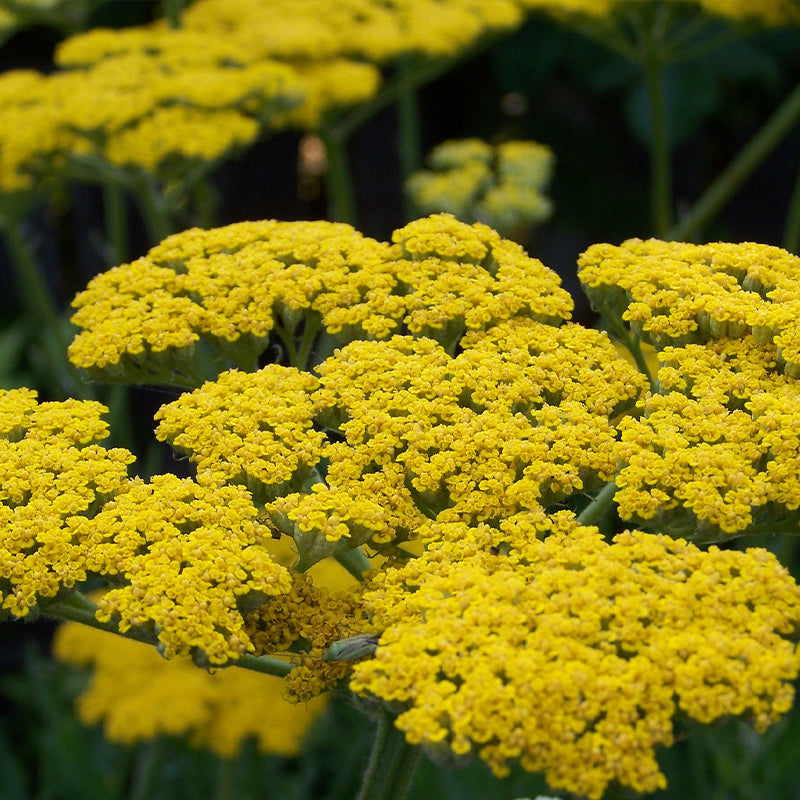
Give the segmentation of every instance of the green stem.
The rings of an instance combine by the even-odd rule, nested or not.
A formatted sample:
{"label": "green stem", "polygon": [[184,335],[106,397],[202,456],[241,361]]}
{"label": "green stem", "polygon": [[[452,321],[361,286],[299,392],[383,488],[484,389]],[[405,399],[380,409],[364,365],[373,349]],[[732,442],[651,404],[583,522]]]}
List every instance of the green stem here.
{"label": "green stem", "polygon": [[133,767],[132,784],[128,800],[144,800],[151,796],[157,782],[159,768],[162,762],[162,749],[161,742],[157,740],[141,743],[136,755]]}
{"label": "green stem", "polygon": [[421,753],[421,748],[407,743],[404,734],[394,726],[394,717],[387,710],[382,710],[378,719],[378,725],[368,766],[363,778],[362,785],[356,800],[403,800],[406,796],[414,775]]}
{"label": "green stem", "polygon": [[353,182],[348,160],[347,147],[348,136],[335,135],[328,128],[320,130],[320,137],[325,145],[327,161],[326,184],[328,199],[328,220],[355,224],[356,219],[356,208]]}
{"label": "green stem", "polygon": [[784,231],[783,240],[783,247],[790,252],[797,253],[800,246],[800,169],[798,171],[787,214]]}
{"label": "green stem", "polygon": [[119,265],[126,261],[129,250],[129,244],[127,218],[127,209],[125,199],[125,189],[121,184],[114,182],[105,182],[103,186],[103,204],[105,227],[108,243],[111,265]]}
{"label": "green stem", "polygon": [[664,87],[664,66],[657,53],[652,50],[645,55],[644,71],[645,83],[649,101],[651,136],[650,152],[651,174],[651,224],[656,235],[662,238],[667,235],[671,225],[672,209],[672,164]]}
{"label": "green stem", "polygon": [[[398,77],[402,90],[397,97],[399,162],[401,185],[405,186],[406,182],[411,175],[421,168],[420,116],[417,89],[413,82],[416,70],[411,56],[406,55],[398,63]],[[415,217],[414,201],[404,192],[404,213],[407,221]]]}
{"label": "green stem", "polygon": [[609,313],[603,313],[603,319],[610,330],[620,339],[622,343],[631,354],[639,371],[647,377],[651,391],[655,392],[657,388],[657,382],[654,378],[651,372],[641,348],[641,343],[639,339],[632,335],[628,329],[621,320]]}
{"label": "green stem", "polygon": [[[40,608],[43,614],[86,625],[93,628],[122,636],[122,637],[155,645],[157,638],[150,633],[132,628],[125,632],[120,632],[114,622],[99,622],[95,615],[98,607],[76,589],[63,599],[51,601],[41,601]],[[246,654],[230,665],[281,677],[286,676],[296,665],[282,659],[264,655],[258,657]]]}
{"label": "green stem", "polygon": [[361,548],[357,548],[334,554],[335,559],[354,577],[359,581],[363,581],[363,573],[371,568],[371,564]]}
{"label": "green stem", "polygon": [[798,84],[758,132],[711,184],[688,212],[669,233],[666,238],[674,240],[686,240],[694,237],[697,233],[732,197],[737,189],[754,171],[800,119],[800,84]]}
{"label": "green stem", "polygon": [[328,127],[329,136],[339,139],[346,139],[379,111],[399,101],[403,95],[433,81],[450,70],[457,64],[477,54],[487,48],[497,40],[493,36],[482,43],[454,57],[434,60],[412,70],[399,71],[395,78],[385,83],[378,93],[369,100],[359,105]]}
{"label": "green stem", "polygon": [[165,200],[157,183],[153,177],[147,174],[142,174],[139,180],[134,183],[134,191],[151,243],[155,244],[161,241],[174,232],[169,213],[169,205]]}
{"label": "green stem", "polygon": [[280,677],[284,677],[290,673],[297,665],[282,659],[264,655],[256,657],[248,654],[240,657],[231,665],[250,670]]}
{"label": "green stem", "polygon": [[0,226],[10,258],[22,305],[28,318],[42,339],[57,376],[58,382],[66,394],[83,399],[91,399],[94,395],[67,357],[68,340],[65,335],[60,315],[28,244],[21,233],[19,221],[13,218],[0,218]]}
{"label": "green stem", "polygon": [[273,328],[274,333],[278,336],[286,349],[290,366],[296,366],[300,369],[303,369],[303,365],[299,363],[297,349],[295,346],[293,331],[276,322]]}
{"label": "green stem", "polygon": [[162,0],[164,15],[167,20],[168,24],[171,29],[179,29],[181,26],[181,16],[183,4],[183,0]]}
{"label": "green stem", "polygon": [[98,606],[76,590],[60,600],[48,601],[40,601],[40,608],[43,614],[78,623],[100,630],[122,636],[126,638],[153,644],[157,641],[151,633],[135,629],[131,629],[124,633],[120,632],[114,622],[99,622],[95,615]]}
{"label": "green stem", "polygon": [[612,482],[608,484],[604,487],[581,513],[578,517],[578,522],[584,525],[594,525],[610,507],[617,489],[616,484]]}
{"label": "green stem", "polygon": [[217,763],[216,776],[213,800],[230,800],[235,797],[236,773],[236,768],[237,761],[233,758],[229,758],[217,757]]}
{"label": "green stem", "polygon": [[298,369],[305,370],[309,370],[310,366],[308,363],[312,346],[321,326],[321,318],[316,314],[310,312],[305,315],[303,332],[302,337],[296,352],[297,362],[295,365]]}

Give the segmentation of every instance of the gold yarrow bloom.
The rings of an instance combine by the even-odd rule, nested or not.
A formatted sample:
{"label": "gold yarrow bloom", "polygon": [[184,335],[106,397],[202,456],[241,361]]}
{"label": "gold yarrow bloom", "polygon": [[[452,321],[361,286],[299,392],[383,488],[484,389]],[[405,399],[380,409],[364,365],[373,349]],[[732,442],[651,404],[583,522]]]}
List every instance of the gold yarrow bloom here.
{"label": "gold yarrow bloom", "polygon": [[[706,723],[733,714],[763,730],[789,708],[798,671],[799,589],[776,559],[765,550],[702,550],[697,546],[770,526],[798,533],[797,379],[793,360],[795,259],[774,247],[633,242],[591,247],[580,263],[588,292],[641,365],[641,340],[655,344],[660,368],[652,381],[619,353],[609,334],[569,322],[572,302],[553,272],[487,226],[439,214],[409,223],[381,243],[347,226],[324,222],[253,222],[171,235],[140,260],[99,275],[76,300],[79,333],[70,351],[74,361],[94,376],[182,385],[188,389],[159,410],[157,436],[191,461],[196,477],[124,478],[90,515],[78,510],[69,544],[81,543],[80,573],[30,601],[151,642],[167,657],[189,657],[203,666],[241,665],[285,675],[284,695],[299,701],[344,685],[393,714],[408,741],[447,759],[475,754],[502,775],[512,761],[545,774],[552,786],[598,799],[611,782],[645,793],[665,784],[653,753],[672,742],[675,719]],[[361,581],[343,591],[327,592],[308,571],[333,556]],[[103,577],[110,587],[95,606],[69,604],[84,577]],[[18,424],[36,403],[24,391],[11,402],[9,442],[35,426]],[[37,547],[27,539],[7,548],[9,565]],[[275,556],[272,541],[292,545],[291,557]],[[3,598],[20,603],[7,579]],[[9,478],[25,467],[12,459]]]}

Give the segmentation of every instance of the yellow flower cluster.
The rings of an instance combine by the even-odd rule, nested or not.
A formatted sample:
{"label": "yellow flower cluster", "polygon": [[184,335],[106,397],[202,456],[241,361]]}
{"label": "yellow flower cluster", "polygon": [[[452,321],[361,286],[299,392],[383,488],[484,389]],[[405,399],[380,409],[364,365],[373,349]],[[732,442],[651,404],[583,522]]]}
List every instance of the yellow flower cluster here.
{"label": "yellow flower cluster", "polygon": [[319,379],[287,367],[271,365],[255,373],[230,372],[164,407],[157,416],[162,420],[157,433],[195,461],[203,479],[245,484],[263,501],[272,524],[295,540],[303,564],[364,543],[378,548],[416,538],[432,516],[442,520],[493,520],[542,503],[549,503],[612,479],[620,456],[612,419],[633,404],[644,387],[644,378],[616,352],[605,334],[569,324],[557,328],[527,317],[515,317],[484,331],[469,332],[461,341],[462,352],[454,358],[432,339],[396,336],[386,341],[353,341],[318,366]]}
{"label": "yellow flower cluster", "polygon": [[743,21],[753,20],[769,25],[776,25],[796,24],[800,22],[800,9],[794,0],[762,0],[756,4],[747,0],[699,0],[701,7],[708,13]]}
{"label": "yellow flower cluster", "polygon": [[[193,745],[207,748],[222,757],[235,757],[248,737],[255,737],[261,752],[287,756],[296,755],[309,726],[325,705],[316,695],[343,676],[345,665],[325,664],[321,658],[323,650],[332,641],[364,624],[364,612],[356,611],[355,598],[346,599],[356,582],[336,561],[328,559],[312,567],[306,575],[293,577],[291,593],[271,600],[256,612],[245,613],[246,628],[258,654],[277,654],[298,665],[287,681],[242,669],[199,670],[189,657],[179,656],[166,661],[152,647],[70,623],[60,627],[54,641],[54,653],[65,662],[92,667],[91,683],[77,700],[77,712],[86,724],[102,723],[108,739],[128,744],[162,735],[186,736]],[[278,564],[289,566],[295,553],[285,538],[279,541],[270,539],[260,544]],[[290,705],[280,696],[288,694],[291,702],[303,701],[302,706]]]}
{"label": "yellow flower cluster", "polygon": [[[699,9],[709,14],[725,17],[735,21],[755,21],[769,25],[780,25],[800,23],[800,10],[794,0],[760,0],[756,3],[751,0],[693,0],[694,5]],[[594,18],[605,18],[612,14],[641,9],[643,5],[668,6],[675,0],[519,0],[520,4],[529,11],[544,11],[560,19],[569,20],[571,16],[579,15]],[[692,0],[687,0],[686,5],[690,5]]]}
{"label": "yellow flower cluster", "polygon": [[282,682],[279,678],[240,669],[222,669],[212,673],[198,668],[185,656],[166,661],[150,646],[72,623],[66,623],[57,630],[53,645],[55,655],[64,662],[92,668],[91,682],[77,699],[77,713],[88,726],[101,723],[107,740],[129,745],[161,736],[183,736],[194,746],[208,749],[223,759],[236,757],[247,740],[254,738],[261,753],[283,756],[298,755],[309,727],[326,705],[321,697],[302,705],[291,705],[281,698]]}
{"label": "yellow flower cluster", "polygon": [[0,392],[0,609],[19,617],[27,615],[42,599],[50,598],[86,579],[91,546],[89,532],[98,511],[106,501],[127,488],[127,466],[135,459],[124,449],[106,449],[96,443],[107,436],[107,425],[100,416],[108,410],[97,402],[71,400],[38,404],[34,390],[20,389]]}
{"label": "yellow flower cluster", "polygon": [[[384,338],[404,328],[417,335],[428,335],[452,345],[465,329],[479,329],[516,315],[529,315],[547,322],[557,322],[569,316],[573,303],[553,272],[483,224],[466,225],[445,214],[415,221],[395,232],[392,245],[366,238],[348,225],[325,222],[279,222],[239,223],[208,231],[193,229],[167,238],[142,258],[99,275],[75,298],[73,322],[82,329],[68,350],[71,361],[94,377],[195,385],[232,364],[251,370],[275,331],[295,364],[303,367],[320,322],[342,341],[362,336]],[[301,330],[305,347],[295,350],[294,333]],[[195,346],[201,341],[213,349],[213,355]]]}
{"label": "yellow flower cluster", "polygon": [[445,141],[432,150],[427,159],[431,169],[417,172],[409,178],[405,188],[415,204],[423,213],[448,212],[465,221],[483,221],[502,233],[510,233],[522,226],[541,222],[548,218],[552,210],[552,203],[543,193],[552,173],[553,155],[549,147],[530,141],[509,141],[493,147],[479,139]]}
{"label": "yellow flower cluster", "polygon": [[665,349],[660,353],[659,392],[644,399],[633,416],[620,420],[622,465],[615,495],[621,517],[700,542],[720,540],[728,535],[758,531],[797,530],[800,501],[800,439],[796,434],[800,404],[800,383],[776,371],[777,354],[774,345],[757,343],[751,336],[740,339],[721,338],[708,344]]}
{"label": "yellow flower cluster", "polygon": [[257,57],[278,58],[289,62],[318,61],[344,57],[386,64],[406,54],[419,54],[429,57],[454,56],[471,46],[484,35],[514,29],[523,19],[516,0],[373,0],[347,0],[331,3],[326,0],[240,0],[233,4],[224,0],[198,0],[183,14],[183,23],[187,29],[212,33],[223,29]]}
{"label": "yellow flower cluster", "polygon": [[578,525],[568,511],[549,516],[535,510],[506,518],[497,528],[456,523],[434,525],[427,552],[401,567],[390,567],[374,577],[363,598],[381,635],[375,657],[355,664],[351,687],[357,693],[381,698],[401,713],[395,722],[410,743],[423,745],[433,755],[478,753],[499,777],[508,773],[507,761],[518,759],[525,769],[544,772],[550,786],[597,800],[612,781],[641,793],[666,786],[655,757],[656,748],[671,745],[673,718],[681,714],[704,724],[730,715],[747,717],[761,731],[790,708],[800,657],[792,640],[800,628],[800,592],[788,573],[767,550],[704,552],[683,541],[636,531],[621,533],[609,545],[595,529]]}
{"label": "yellow flower cluster", "polygon": [[[349,676],[351,665],[345,662],[325,661],[327,647],[341,639],[374,630],[361,603],[362,586],[358,586],[331,592],[325,584],[330,586],[328,561],[317,564],[310,574],[293,573],[291,591],[247,615],[247,631],[255,645],[257,655],[274,654],[289,656],[297,664],[284,680],[283,696],[291,702],[306,702],[340,683]],[[337,578],[334,585],[342,586],[341,578]]]}
{"label": "yellow flower cluster", "polygon": [[[6,191],[32,189],[37,179],[62,166],[65,154],[96,157],[122,168],[137,167],[157,171],[163,177],[176,177],[199,161],[219,158],[232,148],[249,144],[277,113],[298,104],[303,96],[300,79],[289,66],[268,60],[254,63],[241,59],[238,47],[206,41],[210,38],[195,34],[188,43],[182,41],[183,34],[169,30],[111,32],[100,30],[81,35],[93,43],[115,34],[127,40],[129,47],[91,64],[44,75],[27,71],[4,73],[0,78],[0,95],[4,98],[0,145],[0,188]],[[80,46],[74,54],[69,39],[61,51],[62,63],[80,64]]]}
{"label": "yellow flower cluster", "polygon": [[105,505],[92,520],[77,528],[86,543],[86,569],[121,583],[100,598],[97,620],[115,623],[121,632],[132,630],[152,634],[164,656],[191,655],[200,662],[218,666],[254,650],[244,626],[243,608],[289,591],[292,583],[287,570],[275,561],[262,545],[272,534],[256,520],[257,512],[248,493],[243,487],[204,485],[169,474],[154,476],[150,484],[134,480],[129,489]]}
{"label": "yellow flower cluster", "polygon": [[736,338],[751,333],[760,344],[774,343],[777,348],[778,361],[788,376],[800,377],[800,330],[796,323],[800,307],[799,258],[777,247],[749,243],[739,244],[717,243],[698,245],[677,242],[631,239],[618,246],[606,244],[593,245],[579,258],[579,276],[592,303],[608,317],[628,323],[634,335],[658,348],[727,337]]}
{"label": "yellow flower cluster", "polygon": [[158,440],[167,441],[179,454],[187,454],[197,465],[198,479],[204,482],[244,483],[261,502],[302,486],[321,457],[324,434],[313,429],[314,411],[311,394],[319,382],[312,374],[288,367],[270,365],[254,374],[234,370],[224,373],[216,380],[161,407],[155,418],[160,421],[156,433]]}

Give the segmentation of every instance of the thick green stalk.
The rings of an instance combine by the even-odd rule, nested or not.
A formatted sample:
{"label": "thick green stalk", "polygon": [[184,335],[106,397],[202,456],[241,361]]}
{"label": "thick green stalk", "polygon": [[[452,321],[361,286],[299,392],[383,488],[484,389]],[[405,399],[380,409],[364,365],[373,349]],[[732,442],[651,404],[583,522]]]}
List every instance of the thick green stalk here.
{"label": "thick green stalk", "polygon": [[[152,634],[134,629],[121,633],[113,622],[99,622],[95,615],[97,606],[78,591],[74,591],[64,598],[56,601],[42,602],[40,607],[43,614],[64,620],[76,622],[130,639],[155,645],[156,639]],[[244,655],[231,665],[282,677],[287,675],[296,665],[282,659],[265,656]]]}
{"label": "thick green stalk", "polygon": [[170,28],[173,29],[179,29],[181,26],[181,17],[183,4],[183,0],[162,0],[164,14]]}
{"label": "thick green stalk", "polygon": [[582,512],[578,517],[578,522],[584,525],[592,525],[596,523],[610,507],[617,489],[616,484],[612,482],[605,486]]}
{"label": "thick green stalk", "polygon": [[163,742],[156,739],[148,742],[144,742],[139,745],[133,765],[133,773],[131,779],[131,788],[128,800],[146,800],[151,796],[157,785],[159,770],[163,762]]}
{"label": "thick green stalk", "polygon": [[797,254],[800,247],[800,169],[798,172],[793,190],[785,223],[783,239],[783,247],[790,252]]}
{"label": "thick green stalk", "polygon": [[408,791],[421,755],[421,748],[407,743],[404,734],[394,726],[394,717],[387,710],[382,710],[378,718],[378,725],[368,766],[363,778],[362,785],[356,800],[404,800]]}
{"label": "thick green stalk", "polygon": [[284,660],[264,655],[260,656],[244,655],[234,662],[234,666],[250,670],[280,677],[286,677],[297,665]]}
{"label": "thick green stalk", "polygon": [[644,74],[649,103],[651,135],[650,152],[651,176],[651,222],[655,235],[662,237],[666,236],[671,226],[673,198],[672,179],[672,156],[668,126],[664,85],[664,66],[657,53],[652,51],[646,54],[644,66]]}
{"label": "thick green stalk", "polygon": [[174,232],[169,210],[169,205],[166,201],[157,182],[154,177],[148,174],[142,174],[139,180],[134,183],[134,194],[138,203],[151,243],[156,244]]}
{"label": "thick green stalk", "polygon": [[330,135],[340,139],[346,139],[380,110],[400,101],[401,97],[433,81],[450,70],[459,63],[468,59],[488,48],[497,41],[495,37],[488,37],[480,43],[454,57],[439,59],[422,63],[414,68],[400,69],[393,79],[385,83],[377,94],[370,99],[360,104],[329,126],[328,131]]}
{"label": "thick green stalk", "polygon": [[348,137],[333,133],[328,129],[320,130],[320,136],[325,146],[327,160],[326,185],[328,200],[328,219],[334,221],[355,224],[356,220],[356,208],[354,188],[347,153],[347,143]]}
{"label": "thick green stalk", "polygon": [[74,591],[62,599],[53,601],[44,601],[39,604],[43,614],[86,625],[93,628],[122,636],[126,638],[153,643],[153,637],[149,634],[138,632],[133,629],[125,633],[121,633],[113,622],[99,622],[95,615],[97,606],[78,591]]}
{"label": "thick green stalk", "polygon": [[[413,82],[416,71],[411,55],[405,55],[398,64],[398,78],[402,89],[397,98],[398,128],[398,151],[401,183],[404,187],[409,177],[421,168],[420,115],[417,89]],[[416,216],[413,200],[404,192],[404,213],[407,222]]]}
{"label": "thick green stalk", "polygon": [[796,124],[800,118],[800,83],[788,96],[757,133],[712,183],[672,230],[668,234],[666,238],[673,240],[685,240],[693,238],[705,224],[727,204],[741,184],[747,179]]}
{"label": "thick green stalk", "polygon": [[129,244],[125,190],[124,186],[115,182],[103,182],[103,206],[105,226],[111,265],[119,265],[126,261],[129,253]]}
{"label": "thick green stalk", "polygon": [[352,575],[359,581],[363,581],[363,575],[371,566],[369,561],[362,549],[360,547],[334,554],[337,561]]}
{"label": "thick green stalk", "polygon": [[237,761],[233,758],[229,758],[217,757],[215,785],[213,796],[213,800],[231,800],[236,796],[235,792],[236,782],[236,767]]}
{"label": "thick green stalk", "polygon": [[42,338],[54,370],[64,392],[76,398],[87,399],[93,398],[93,393],[67,357],[68,342],[58,310],[28,244],[21,233],[18,219],[0,219],[0,228],[4,237],[18,289],[22,306],[29,320]]}

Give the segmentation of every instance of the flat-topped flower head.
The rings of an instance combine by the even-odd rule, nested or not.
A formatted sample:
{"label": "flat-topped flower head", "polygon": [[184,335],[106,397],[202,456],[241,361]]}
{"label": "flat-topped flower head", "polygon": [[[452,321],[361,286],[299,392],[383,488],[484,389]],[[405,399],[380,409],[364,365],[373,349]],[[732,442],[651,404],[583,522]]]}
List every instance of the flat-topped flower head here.
{"label": "flat-topped flower head", "polygon": [[264,506],[271,523],[296,542],[302,569],[327,555],[367,544],[379,550],[419,537],[431,519],[491,520],[534,506],[555,502],[614,478],[619,457],[617,435],[612,420],[636,402],[646,379],[618,354],[605,334],[568,324],[559,328],[522,316],[464,336],[460,355],[453,357],[435,340],[398,335],[384,341],[360,340],[349,343],[319,365],[315,375],[273,364],[255,373],[231,371],[160,409],[157,434],[195,462],[202,481],[246,485]]}
{"label": "flat-topped flower head", "polygon": [[320,386],[314,397],[319,409],[316,424],[332,431],[324,455],[327,466],[323,484],[276,499],[267,509],[277,527],[294,537],[302,551],[313,546],[302,539],[313,532],[320,553],[330,552],[339,540],[354,544],[398,544],[423,534],[430,520],[496,520],[524,509],[555,502],[614,478],[618,460],[616,432],[609,419],[632,404],[644,387],[644,378],[616,353],[606,335],[570,325],[555,328],[525,317],[465,336],[463,352],[453,359],[434,341],[397,336],[385,342],[353,342],[319,366]]}
{"label": "flat-topped flower head", "polygon": [[520,245],[502,237],[484,223],[465,224],[448,214],[436,214],[412,222],[394,232],[393,237],[403,259],[398,263],[398,277],[410,288],[406,321],[410,333],[434,337],[449,347],[463,331],[484,328],[515,316],[529,316],[542,322],[556,324],[569,318],[573,307],[572,299],[562,287],[557,274],[526,253]]}
{"label": "flat-topped flower head", "polygon": [[494,147],[478,139],[445,141],[432,150],[427,159],[430,168],[414,173],[406,183],[406,190],[417,208],[426,213],[447,212],[466,222],[482,221],[507,236],[522,227],[544,221],[552,211],[551,201],[543,194],[552,172],[553,153],[547,146],[531,141],[508,141]]}
{"label": "flat-topped flower head", "polygon": [[290,591],[291,583],[288,571],[274,560],[262,544],[272,533],[257,521],[257,511],[248,492],[242,487],[205,485],[168,474],[154,477],[149,483],[137,481],[85,524],[83,534],[87,542],[87,569],[118,584],[99,599],[98,621],[114,623],[122,633],[128,631],[156,640],[164,656],[190,655],[203,664],[222,665],[254,650],[244,625],[245,608]]}
{"label": "flat-topped flower head", "polygon": [[314,409],[311,395],[319,383],[314,376],[290,367],[270,365],[253,374],[234,370],[223,373],[218,379],[163,406],[157,413],[157,438],[168,442],[178,453],[187,455],[197,466],[198,477],[205,482],[244,484],[262,501],[304,486],[323,453],[324,434],[314,429]]}
{"label": "flat-topped flower head", "polygon": [[[278,324],[285,346],[293,345],[294,330],[330,282],[333,294],[354,283],[346,255],[354,249],[352,270],[367,282],[370,271],[381,270],[389,249],[342,224],[322,222],[267,222],[239,223],[208,231],[193,229],[168,237],[144,257],[96,276],[75,299],[73,321],[81,330],[68,351],[73,363],[97,377],[197,385],[233,364],[252,369],[259,355],[269,346],[272,331]],[[312,316],[307,326],[319,325],[319,315]]]}
{"label": "flat-topped flower head", "polygon": [[0,391],[0,611],[24,617],[43,600],[51,598],[85,580],[87,576],[88,537],[83,525],[90,525],[105,502],[128,488],[127,467],[135,457],[122,448],[106,449],[97,443],[108,435],[108,427],[102,416],[108,410],[98,402],[71,400],[38,404],[35,391],[27,389]]}
{"label": "flat-topped flower head", "polygon": [[[67,68],[27,81],[29,91],[23,95],[7,91],[19,85],[20,77],[2,79],[9,89],[0,91],[6,98],[0,136],[0,187],[7,189],[35,189],[38,181],[74,168],[97,168],[98,160],[128,174],[148,171],[165,182],[180,180],[199,165],[221,159],[229,153],[253,143],[264,125],[277,122],[277,115],[299,104],[302,98],[301,79],[290,66],[274,62],[247,63],[236,44],[220,45],[213,37],[174,31],[150,31],[149,38],[134,30],[116,32],[97,30],[66,41],[58,57]],[[96,47],[101,51],[93,61],[84,51]],[[107,41],[117,35],[121,40],[116,49]]]}
{"label": "flat-topped flower head", "polygon": [[667,347],[659,353],[658,391],[642,399],[634,415],[619,421],[621,465],[615,498],[621,516],[638,524],[702,542],[723,540],[731,536],[757,532],[798,531],[800,524],[800,442],[794,433],[800,423],[800,382],[778,371],[778,349],[772,344],[759,344],[752,336],[737,339],[722,338],[706,344],[691,344],[681,348]]}
{"label": "flat-topped flower head", "polygon": [[[800,23],[800,11],[792,0],[761,0],[757,3],[750,0],[695,0],[677,5],[679,13],[691,10],[725,18],[735,22],[757,22],[767,25],[786,25]],[[627,14],[648,11],[647,5],[668,7],[672,1],[644,0],[519,0],[520,6],[531,11],[543,11],[563,21],[571,22],[586,18],[606,24],[614,24],[616,17],[624,19]]]}
{"label": "flat-topped flower head", "polygon": [[70,360],[95,378],[195,386],[232,365],[251,371],[271,344],[283,351],[285,360],[298,367],[308,366],[322,329],[340,342],[366,338],[382,339],[404,331],[420,336],[430,336],[453,348],[465,330],[479,330],[518,314],[556,324],[569,316],[573,303],[555,273],[483,224],[468,225],[442,214],[417,221],[395,232],[394,245],[365,237],[348,225],[325,222],[277,222],[239,223],[207,231],[192,229],[166,238],[144,257],[97,276],[75,299],[73,321],[81,330],[69,349]]}
{"label": "flat-topped flower head", "polygon": [[62,662],[91,668],[91,681],[76,700],[78,717],[87,725],[101,725],[106,739],[126,745],[149,741],[160,736],[181,736],[195,747],[206,749],[222,758],[236,758],[252,738],[262,754],[292,757],[299,755],[305,735],[326,704],[324,698],[314,698],[302,705],[289,703],[282,699],[283,683],[280,678],[242,669],[201,670],[187,656],[165,660],[151,646],[73,623],[67,623],[58,628],[53,645],[55,654]]}
{"label": "flat-topped flower head", "polygon": [[351,687],[356,693],[380,698],[400,713],[396,722],[410,743],[422,745],[434,757],[478,755],[501,777],[516,760],[527,770],[543,772],[550,786],[598,800],[611,782],[641,793],[663,788],[666,782],[656,760],[656,749],[673,743],[673,719],[685,716],[704,724],[731,715],[747,718],[761,732],[790,708],[800,660],[793,641],[800,629],[800,590],[774,556],[763,550],[704,552],[683,541],[636,531],[619,534],[610,545],[595,529],[581,526],[566,511],[550,517],[538,510],[513,516],[496,527],[455,523],[434,525],[426,553],[402,566],[387,568],[374,577],[363,598],[380,636],[375,657],[355,664]]}
{"label": "flat-topped flower head", "polygon": [[324,0],[237,0],[236,4],[221,0],[197,0],[184,13],[182,22],[187,29],[208,32],[224,30],[260,57],[274,57],[289,61],[320,61],[343,57],[386,64],[405,56],[441,57],[458,55],[487,35],[505,32],[514,28],[523,20],[517,2],[510,0],[353,0],[333,4]]}
{"label": "flat-topped flower head", "polygon": [[777,247],[748,243],[739,244],[719,243],[700,245],[652,240],[631,239],[618,246],[606,244],[593,245],[579,258],[579,277],[593,305],[613,321],[629,325],[633,334],[658,348],[729,337],[736,339],[750,333],[761,343],[774,342],[787,375],[800,376],[800,329],[797,324],[800,301],[800,259]]}

